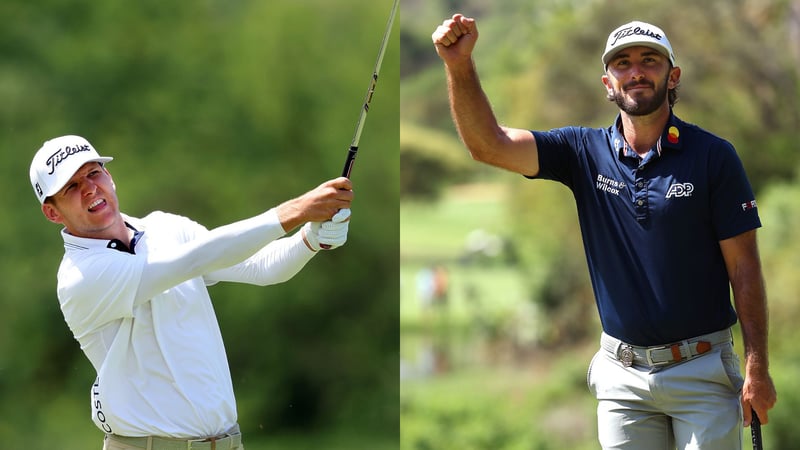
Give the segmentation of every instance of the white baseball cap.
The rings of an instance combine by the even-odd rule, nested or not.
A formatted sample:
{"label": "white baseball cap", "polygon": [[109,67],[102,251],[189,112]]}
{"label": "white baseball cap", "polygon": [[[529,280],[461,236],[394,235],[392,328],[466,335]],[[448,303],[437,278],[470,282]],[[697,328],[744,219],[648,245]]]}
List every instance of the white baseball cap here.
{"label": "white baseball cap", "polygon": [[101,157],[87,140],[79,136],[68,135],[59,137],[46,141],[34,156],[30,169],[31,184],[40,203],[44,203],[45,199],[55,194],[62,189],[77,171],[85,164],[89,162],[105,163],[111,161],[112,157]]}
{"label": "white baseball cap", "polygon": [[634,46],[646,46],[654,49],[668,57],[672,65],[675,66],[675,57],[670,43],[662,29],[653,25],[639,21],[634,21],[619,27],[610,33],[602,58],[604,66],[607,66],[609,62],[616,53],[623,49]]}

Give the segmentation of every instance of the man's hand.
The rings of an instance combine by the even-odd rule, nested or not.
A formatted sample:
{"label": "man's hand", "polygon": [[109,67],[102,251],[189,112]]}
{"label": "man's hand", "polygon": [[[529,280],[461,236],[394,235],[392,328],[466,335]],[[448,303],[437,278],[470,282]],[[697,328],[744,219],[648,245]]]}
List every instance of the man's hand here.
{"label": "man's hand", "polygon": [[741,399],[743,411],[743,423],[745,427],[749,426],[752,421],[751,407],[755,411],[759,418],[761,424],[767,424],[769,420],[768,415],[768,410],[772,408],[776,402],[776,390],[773,382],[768,373],[756,375],[746,369],[744,386],[743,386]]}
{"label": "man's hand", "polygon": [[446,20],[436,29],[432,35],[432,40],[435,46],[437,53],[446,64],[462,62],[470,60],[475,45],[478,38],[478,31],[474,19],[465,17],[461,14],[456,14],[450,19]]}
{"label": "man's hand", "polygon": [[306,222],[324,222],[330,220],[339,210],[349,209],[354,195],[351,181],[343,176],[335,179],[327,181],[316,188],[294,199],[287,201],[275,208],[283,229],[287,232]]}

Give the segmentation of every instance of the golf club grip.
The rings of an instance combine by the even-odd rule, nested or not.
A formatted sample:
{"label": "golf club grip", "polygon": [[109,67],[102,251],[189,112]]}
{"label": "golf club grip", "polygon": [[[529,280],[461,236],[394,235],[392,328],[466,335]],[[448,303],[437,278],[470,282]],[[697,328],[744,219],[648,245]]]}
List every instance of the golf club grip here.
{"label": "golf club grip", "polygon": [[350,178],[350,176],[355,159],[358,150],[358,146],[353,146],[351,145],[349,149],[348,153],[342,173],[342,177]]}
{"label": "golf club grip", "polygon": [[754,410],[752,410],[752,418],[750,426],[751,430],[753,450],[763,450],[763,446],[760,420]]}

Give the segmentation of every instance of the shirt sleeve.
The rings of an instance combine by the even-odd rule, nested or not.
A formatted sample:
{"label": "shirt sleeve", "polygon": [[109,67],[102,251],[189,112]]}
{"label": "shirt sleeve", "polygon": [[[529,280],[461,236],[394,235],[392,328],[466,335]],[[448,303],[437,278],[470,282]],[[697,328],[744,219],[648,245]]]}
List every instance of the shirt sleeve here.
{"label": "shirt sleeve", "polygon": [[263,286],[285,282],[297,274],[316,253],[309,249],[303,241],[301,231],[289,237],[278,239],[268,244],[254,255],[243,262],[233,266],[207,274],[204,278],[207,285],[215,284],[220,281],[240,282]]}
{"label": "shirt sleeve", "polygon": [[546,179],[561,182],[572,189],[574,185],[574,172],[576,165],[580,138],[575,127],[567,127],[546,131],[531,131],[536,141],[539,165],[539,173],[534,178]]}
{"label": "shirt sleeve", "polygon": [[710,189],[713,226],[719,240],[727,239],[761,226],[754,194],[741,161],[732,145],[726,141],[721,140],[719,145],[710,153],[710,157],[717,160],[710,163],[709,167],[712,172],[709,178],[711,180]]}
{"label": "shirt sleeve", "polygon": [[262,214],[207,231],[201,227],[196,227],[183,238],[187,240],[166,252],[151,252],[143,269],[134,302],[137,304],[149,300],[153,296],[185,281],[241,263],[252,256],[269,243],[283,236],[285,232],[274,208]]}
{"label": "shirt sleeve", "polygon": [[188,280],[235,266],[231,271],[223,271],[218,279],[234,278],[259,280],[255,267],[264,270],[276,267],[281,269],[259,279],[268,282],[292,272],[296,273],[311,256],[303,253],[295,237],[271,246],[267,245],[286,234],[275,211],[270,210],[263,214],[210,230],[186,218],[160,213],[159,225],[168,228],[174,240],[166,251],[156,250],[136,255],[115,251],[77,253],[63,259],[58,275],[58,298],[64,317],[75,337],[79,339],[117,319],[133,317],[133,309],[160,293]]}
{"label": "shirt sleeve", "polygon": [[145,262],[144,258],[120,252],[113,251],[102,254],[94,254],[76,259],[69,258],[63,261],[59,270],[57,291],[60,304],[65,320],[76,338],[79,339],[115,320],[122,318],[133,317],[134,302],[136,290]]}

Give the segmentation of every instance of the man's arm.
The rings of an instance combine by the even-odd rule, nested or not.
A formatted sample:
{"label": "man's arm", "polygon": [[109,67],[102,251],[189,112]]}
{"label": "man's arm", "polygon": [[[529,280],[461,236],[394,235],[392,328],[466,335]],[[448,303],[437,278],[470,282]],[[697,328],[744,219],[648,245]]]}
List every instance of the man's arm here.
{"label": "man's arm", "polygon": [[[190,279],[231,267],[244,261],[276,239],[305,222],[319,222],[328,220],[340,210],[350,208],[353,196],[351,180],[341,177],[327,182],[306,193],[257,216],[219,227],[179,247],[168,254],[150,255],[143,269],[135,299],[136,304],[147,301],[158,293]],[[310,255],[306,249],[293,260],[303,265]]]}
{"label": "man's arm", "polygon": [[456,14],[437,28],[431,36],[438,54],[445,64],[451,113],[459,135],[475,160],[525,175],[534,176],[539,172],[536,142],[532,134],[527,130],[499,126],[489,101],[481,86],[472,56],[472,52],[478,37],[478,31],[474,19],[464,17],[460,14]]}
{"label": "man's arm", "polygon": [[346,242],[351,214],[350,209],[341,209],[331,220],[323,223],[315,222],[307,222],[303,228],[292,236],[272,241],[250,258],[234,266],[206,274],[204,278],[207,284],[213,284],[219,281],[232,281],[259,285],[263,286],[287,281],[296,275],[315,254],[323,248],[327,250],[339,247]]}
{"label": "man's arm", "polygon": [[757,246],[756,231],[752,230],[720,242],[734,296],[734,303],[740,324],[743,338],[745,362],[745,378],[742,394],[742,403],[745,426],[749,426],[752,419],[751,408],[757,413],[762,423],[768,423],[768,410],[772,408],[776,401],[776,390],[769,374],[768,351],[768,323],[766,293]]}
{"label": "man's arm", "polygon": [[242,262],[231,267],[212,272],[203,276],[207,285],[223,281],[245,283],[263,286],[281,283],[287,281],[296,275],[316,253],[304,243],[302,233],[298,232],[291,236],[274,240],[268,244],[251,257]]}

